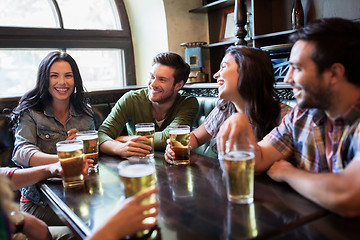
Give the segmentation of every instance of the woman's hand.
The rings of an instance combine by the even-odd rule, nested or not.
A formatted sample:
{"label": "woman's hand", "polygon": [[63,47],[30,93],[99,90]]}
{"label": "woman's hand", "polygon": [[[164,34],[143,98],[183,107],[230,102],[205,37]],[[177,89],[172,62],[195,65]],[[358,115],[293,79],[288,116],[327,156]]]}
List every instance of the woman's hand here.
{"label": "woman's hand", "polygon": [[75,129],[72,129],[67,132],[67,136],[66,140],[72,140],[76,139],[76,134],[78,131],[78,130],[74,128]]}
{"label": "woman's hand", "polygon": [[46,167],[49,173],[49,177],[57,177],[61,176],[62,172],[63,171],[61,165],[59,160],[58,162],[46,165],[44,165],[45,169]]}
{"label": "woman's hand", "polygon": [[[60,161],[57,162],[52,164],[44,165],[43,167],[49,172],[49,176],[47,177],[55,177],[62,176],[63,172]],[[83,174],[85,179],[88,174],[88,170],[90,166],[91,168],[93,165],[94,160],[92,159],[88,159],[84,153],[83,155]]]}
{"label": "woman's hand", "polygon": [[84,178],[86,178],[88,174],[88,169],[91,167],[93,167],[93,164],[94,160],[89,158],[87,158],[86,154],[83,154],[83,174]]}

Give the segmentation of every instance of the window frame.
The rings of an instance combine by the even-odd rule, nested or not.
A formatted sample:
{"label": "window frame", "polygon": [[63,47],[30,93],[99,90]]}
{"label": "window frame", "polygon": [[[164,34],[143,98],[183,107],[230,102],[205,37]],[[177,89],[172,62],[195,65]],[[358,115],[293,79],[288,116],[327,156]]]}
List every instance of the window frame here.
{"label": "window frame", "polygon": [[134,63],[133,47],[129,22],[124,3],[122,0],[114,0],[122,27],[122,30],[82,30],[64,29],[63,27],[61,15],[57,5],[56,0],[52,0],[59,18],[60,28],[46,28],[12,27],[0,27],[0,48],[57,48],[65,50],[67,48],[109,48],[124,49],[126,85],[136,85]]}

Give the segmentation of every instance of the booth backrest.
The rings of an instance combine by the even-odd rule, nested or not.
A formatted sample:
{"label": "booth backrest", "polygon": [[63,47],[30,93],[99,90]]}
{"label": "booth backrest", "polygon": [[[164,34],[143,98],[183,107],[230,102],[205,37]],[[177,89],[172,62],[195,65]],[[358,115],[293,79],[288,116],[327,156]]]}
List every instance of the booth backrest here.
{"label": "booth backrest", "polygon": [[197,97],[198,103],[199,103],[199,107],[196,119],[194,128],[196,128],[202,124],[206,118],[216,105],[218,98],[212,97]]}
{"label": "booth backrest", "polygon": [[[199,107],[197,115],[193,129],[195,129],[201,125],[205,120],[206,118],[210,113],[216,106],[218,99],[219,98],[213,97],[197,97],[198,103],[199,103]],[[216,154],[212,151],[211,147],[214,143],[216,141],[214,138],[213,140],[209,142],[204,144],[196,149],[194,151],[201,154],[204,154],[210,157],[216,157]]]}
{"label": "booth backrest", "polygon": [[97,129],[99,128],[101,124],[109,114],[111,110],[110,104],[106,103],[101,103],[103,104],[96,104],[92,105],[92,109],[94,113],[95,128]]}
{"label": "booth backrest", "polygon": [[[0,160],[1,166],[6,166],[12,165],[11,157],[14,144],[14,140],[13,133],[9,126],[7,118],[5,114],[0,114]],[[199,103],[199,107],[193,130],[199,126],[203,123],[205,119],[216,105],[218,99],[215,97],[197,97]],[[103,103],[99,104],[93,104],[92,107],[94,114],[95,126],[97,130],[101,124],[111,111],[111,110],[115,103]],[[208,148],[209,144],[205,144],[196,150],[196,151],[200,153],[204,153]],[[126,134],[126,128],[124,128],[122,134]]]}
{"label": "booth backrest", "polygon": [[7,120],[6,114],[0,114],[0,166],[12,166],[13,164],[11,160],[12,152],[14,144],[14,139],[12,131],[9,125],[8,118]]}

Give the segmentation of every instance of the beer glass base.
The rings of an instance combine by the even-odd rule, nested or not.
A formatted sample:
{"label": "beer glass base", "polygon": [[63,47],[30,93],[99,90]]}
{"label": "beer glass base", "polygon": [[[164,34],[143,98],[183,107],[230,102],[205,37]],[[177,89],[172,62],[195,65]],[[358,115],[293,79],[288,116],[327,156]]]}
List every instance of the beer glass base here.
{"label": "beer glass base", "polygon": [[253,203],[254,199],[253,197],[238,197],[228,196],[228,201],[233,202],[231,203],[242,204],[249,204]]}
{"label": "beer glass base", "polygon": [[84,180],[76,182],[63,182],[63,187],[66,188],[73,188],[81,186],[85,185],[84,184]]}
{"label": "beer glass base", "polygon": [[190,164],[190,160],[183,160],[179,161],[173,161],[173,165],[186,165]]}
{"label": "beer glass base", "polygon": [[97,164],[96,166],[89,168],[88,171],[90,173],[95,173],[99,172],[99,167]]}
{"label": "beer glass base", "polygon": [[143,224],[151,224],[155,222],[156,220],[156,218],[154,217],[149,217],[143,220]]}
{"label": "beer glass base", "polygon": [[149,154],[144,157],[139,157],[139,159],[154,159],[154,154]]}

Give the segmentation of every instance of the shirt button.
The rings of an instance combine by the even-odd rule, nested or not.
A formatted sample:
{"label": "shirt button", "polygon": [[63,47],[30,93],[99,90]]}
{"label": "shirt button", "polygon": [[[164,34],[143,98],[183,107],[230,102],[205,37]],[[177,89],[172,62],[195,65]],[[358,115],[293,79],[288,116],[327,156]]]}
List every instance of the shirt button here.
{"label": "shirt button", "polygon": [[43,201],[40,201],[40,204],[43,205]]}
{"label": "shirt button", "polygon": [[47,134],[46,133],[45,138],[49,139],[51,137]]}

